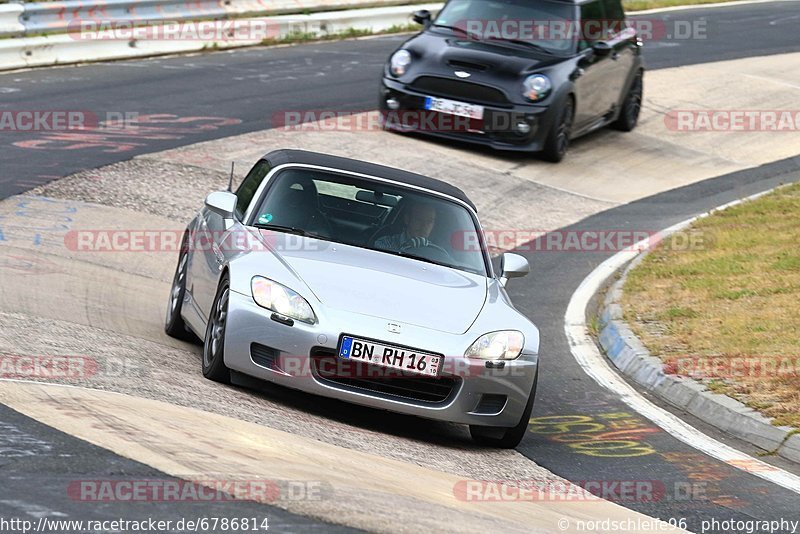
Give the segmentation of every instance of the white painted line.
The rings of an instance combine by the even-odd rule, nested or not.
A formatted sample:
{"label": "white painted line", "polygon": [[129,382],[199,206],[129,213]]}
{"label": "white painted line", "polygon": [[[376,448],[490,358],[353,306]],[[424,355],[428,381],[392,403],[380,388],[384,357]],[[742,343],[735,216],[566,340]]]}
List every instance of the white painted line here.
{"label": "white painted line", "polygon": [[800,89],[800,85],[798,85],[783,81],[772,78],[750,74],[743,74],[743,76],[764,81],[775,84],[796,89]]}
{"label": "white painted line", "polygon": [[712,213],[757,198],[777,189],[776,188],[723,205],[709,212],[681,222],[666,229],[659,233],[659,239],[646,239],[627,250],[620,252],[603,262],[584,279],[572,296],[565,315],[565,332],[573,355],[585,372],[599,384],[617,394],[625,404],[657,425],[672,436],[692,447],[731,466],[800,494],[800,477],[741,452],[708,436],[674,415],[650,402],[619,376],[599,351],[589,332],[585,319],[587,306],[590,300],[600,289],[605,281],[641,251],[646,250],[651,243],[656,242],[686,227],[695,221]]}
{"label": "white painted line", "polygon": [[545,183],[531,178],[524,178],[512,173],[519,167],[515,167],[514,169],[504,173],[515,178],[521,179],[533,184],[535,184],[541,187],[553,190],[594,201],[609,204],[610,207],[620,206],[621,202],[598,197],[574,191],[566,188],[562,188],[554,185]]}
{"label": "white painted line", "polygon": [[68,517],[67,514],[44,507],[35,503],[30,503],[20,500],[0,500],[0,504],[4,504],[22,511],[28,515],[37,519],[45,517]]}

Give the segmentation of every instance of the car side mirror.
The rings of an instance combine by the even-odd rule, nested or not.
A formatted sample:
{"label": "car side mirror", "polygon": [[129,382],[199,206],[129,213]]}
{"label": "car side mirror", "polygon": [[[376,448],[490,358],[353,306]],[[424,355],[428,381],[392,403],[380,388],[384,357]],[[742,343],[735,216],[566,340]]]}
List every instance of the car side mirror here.
{"label": "car side mirror", "polygon": [[208,195],[205,200],[205,205],[210,211],[219,215],[224,219],[233,219],[237,201],[236,195],[227,191],[217,191]]}
{"label": "car side mirror", "polygon": [[512,253],[506,253],[502,254],[501,267],[502,274],[500,279],[500,283],[505,286],[509,278],[516,278],[526,276],[530,271],[530,265],[526,258],[518,254]]}
{"label": "car side mirror", "polygon": [[607,43],[608,42],[602,41],[597,41],[592,47],[594,54],[598,57],[605,57],[609,55],[612,51],[612,46]]}
{"label": "car side mirror", "polygon": [[422,25],[427,28],[431,22],[432,16],[429,10],[419,10],[414,12],[412,16],[413,21],[417,23]]}

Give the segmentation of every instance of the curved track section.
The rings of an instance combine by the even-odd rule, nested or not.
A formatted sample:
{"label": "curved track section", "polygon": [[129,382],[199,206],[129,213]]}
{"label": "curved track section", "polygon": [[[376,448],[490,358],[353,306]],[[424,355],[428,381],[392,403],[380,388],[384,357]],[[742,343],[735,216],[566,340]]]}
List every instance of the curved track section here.
{"label": "curved track section", "polygon": [[[372,110],[376,105],[378,79],[388,54],[406,37],[397,36],[274,48],[259,48],[179,57],[139,60],[1,74],[0,79],[0,110],[81,110],[100,120],[119,120],[129,114],[138,114],[140,126],[136,131],[99,130],[86,132],[0,131],[0,170],[0,198],[23,191],[68,174],[125,160],[134,156],[189,144],[274,127],[275,114],[290,110]],[[654,39],[645,45],[645,58],[649,70],[798,51],[793,26],[799,2],[789,1],[648,14],[632,17],[652,26]],[[731,96],[750,93],[743,88],[778,89],[755,77],[734,86],[719,83],[715,87]],[[671,38],[678,28],[685,33],[687,28],[698,28],[697,38]],[[681,94],[686,77],[674,89]],[[703,98],[691,102],[702,105]]]}
{"label": "curved track section", "polygon": [[[57,376],[23,376],[62,385],[4,382],[0,388],[0,402],[88,442],[150,467],[163,477],[209,474],[322,484],[324,498],[269,501],[273,506],[324,521],[377,530],[502,528],[512,531],[551,527],[556,519],[648,519],[624,508],[667,520],[685,519],[693,531],[709,518],[746,520],[796,517],[798,495],[707,456],[670,436],[588,377],[570,355],[562,324],[571,292],[611,251],[575,252],[526,242],[543,231],[574,232],[612,230],[653,232],[720,204],[799,177],[792,139],[764,132],[734,137],[727,133],[691,134],[665,129],[665,115],[669,110],[703,108],[790,108],[800,85],[800,53],[651,71],[641,126],[630,135],[603,131],[575,144],[566,162],[559,166],[380,132],[260,131],[151,154],[63,179],[24,195],[0,201],[0,324],[0,350],[14,358],[71,358],[72,374]],[[255,391],[224,387],[201,379],[198,347],[165,337],[161,324],[176,254],[172,251],[135,253],[98,239],[114,232],[179,232],[208,191],[225,183],[230,157],[246,166],[262,153],[275,146],[294,146],[358,157],[434,175],[459,185],[476,201],[487,229],[512,234],[499,245],[526,251],[535,274],[509,287],[517,305],[542,328],[543,378],[528,436],[517,451],[493,451],[473,446],[463,428],[370,410],[267,386]],[[181,97],[193,120],[166,119],[168,126],[153,120],[136,139],[70,138],[45,133],[12,143],[11,153],[35,160],[35,177],[17,160],[3,171],[6,185],[16,168],[27,182],[4,186],[9,193],[72,169],[94,167],[139,153],[265,126],[226,112],[261,103],[255,94],[213,106]],[[156,102],[149,80],[174,67],[188,78],[169,77],[183,89],[201,67],[235,74],[246,62],[256,81],[264,49],[229,55],[231,64],[209,65],[215,55],[19,74],[27,81],[62,76],[64,84],[94,83],[92,69],[130,73],[106,84],[107,103],[124,97],[124,90]],[[649,483],[657,494],[606,495],[623,506],[595,500],[537,500],[500,503],[468,500],[457,490],[469,481],[523,480],[547,485],[562,478],[580,483]],[[289,62],[298,49],[337,55],[368,48],[375,68],[397,40],[382,39],[277,50],[271,60]],[[721,9],[718,21],[738,17],[740,31],[755,20],[769,25],[787,4]],[[302,109],[305,97],[314,102],[313,67],[292,64],[286,87],[306,86],[280,109]],[[328,106],[358,108],[363,83],[330,91]],[[755,77],[765,81],[759,93],[730,94],[729,89]],[[56,514],[70,499],[50,493],[37,504]],[[342,63],[342,69],[374,80],[369,69]],[[702,427],[715,437],[747,452],[756,452]],[[779,44],[765,39],[765,50],[776,51]],[[775,467],[795,468],[767,459]],[[587,439],[587,427],[599,431]]]}

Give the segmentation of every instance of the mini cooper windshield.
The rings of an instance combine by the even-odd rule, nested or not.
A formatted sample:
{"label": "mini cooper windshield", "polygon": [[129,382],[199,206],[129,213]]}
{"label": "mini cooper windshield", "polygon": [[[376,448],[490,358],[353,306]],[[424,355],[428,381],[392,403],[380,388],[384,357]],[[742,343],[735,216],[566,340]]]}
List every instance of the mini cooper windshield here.
{"label": "mini cooper windshield", "polygon": [[575,13],[574,6],[563,2],[519,0],[450,0],[442,10],[432,26],[460,32],[471,39],[484,41],[503,42],[534,48],[550,53],[565,54],[574,48],[575,40],[573,34]]}
{"label": "mini cooper windshield", "polygon": [[460,204],[440,196],[391,184],[338,173],[302,168],[287,168],[273,177],[250,219],[256,227],[365,248],[487,276],[486,259],[478,226],[472,214]]}

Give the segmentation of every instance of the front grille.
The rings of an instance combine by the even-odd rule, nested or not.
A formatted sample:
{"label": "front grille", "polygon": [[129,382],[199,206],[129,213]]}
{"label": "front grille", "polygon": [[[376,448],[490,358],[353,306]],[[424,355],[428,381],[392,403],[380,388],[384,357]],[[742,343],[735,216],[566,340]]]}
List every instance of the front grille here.
{"label": "front grille", "polygon": [[379,393],[383,396],[393,397],[402,400],[412,400],[429,404],[445,403],[456,393],[460,379],[454,377],[442,376],[438,378],[430,378],[397,371],[388,371],[392,376],[386,376],[386,369],[361,362],[342,362],[336,355],[336,351],[320,347],[316,347],[311,350],[312,368],[317,381],[343,389],[354,391]]}
{"label": "front grille", "polygon": [[508,106],[510,103],[503,92],[498,89],[484,85],[446,78],[430,76],[421,76],[408,86],[417,91],[434,96],[449,97],[467,101],[503,106]]}
{"label": "front grille", "polygon": [[268,368],[273,368],[276,359],[279,353],[279,350],[256,343],[252,343],[250,349],[252,361],[256,364]]}

